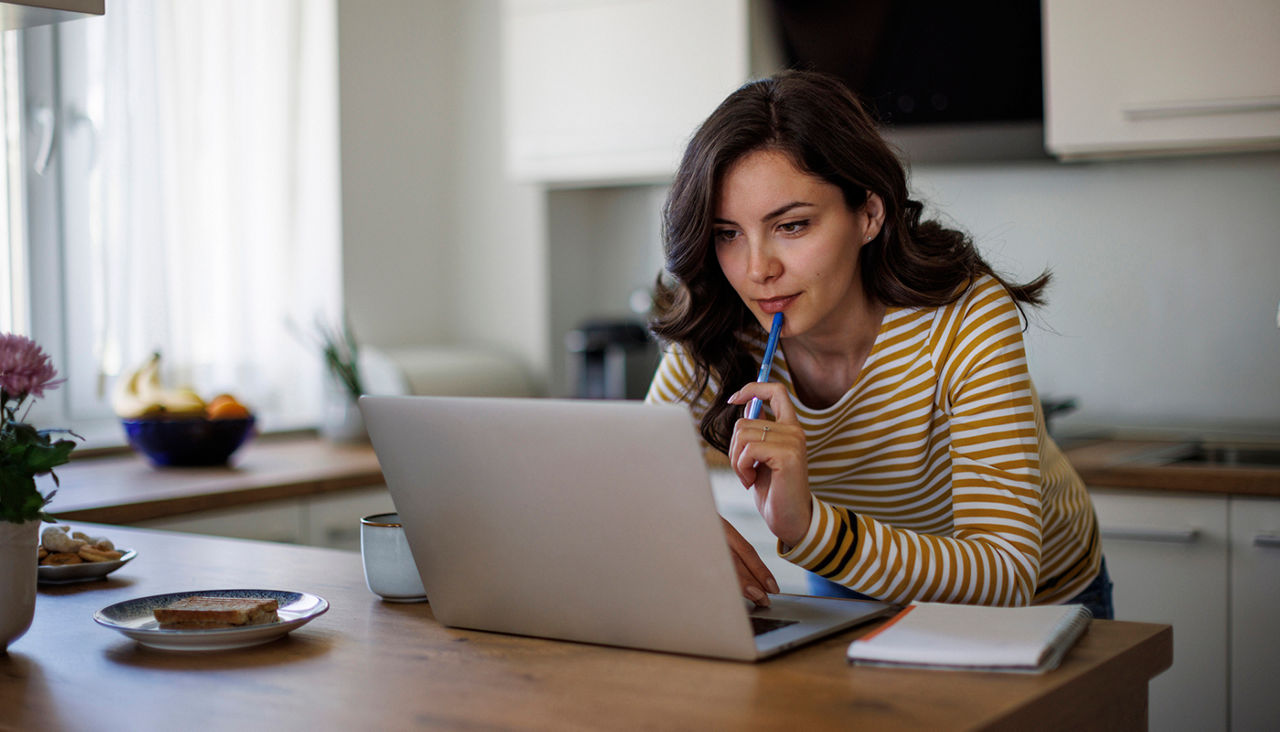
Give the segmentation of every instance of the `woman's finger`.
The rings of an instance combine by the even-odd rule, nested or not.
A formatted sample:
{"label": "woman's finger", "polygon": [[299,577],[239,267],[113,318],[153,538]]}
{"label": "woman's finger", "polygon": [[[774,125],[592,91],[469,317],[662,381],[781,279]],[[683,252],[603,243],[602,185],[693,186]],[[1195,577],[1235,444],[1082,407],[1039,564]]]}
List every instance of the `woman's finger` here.
{"label": "woman's finger", "polygon": [[798,424],[795,410],[785,386],[777,382],[752,382],[747,384],[739,391],[730,397],[729,402],[733,404],[748,404],[752,398],[759,398],[768,405],[777,422],[791,424]]}
{"label": "woman's finger", "polygon": [[759,484],[762,473],[805,464],[806,440],[802,426],[769,421],[740,419],[735,426],[732,449],[729,454],[732,469],[746,488]]}
{"label": "woman's finger", "polygon": [[768,592],[776,594],[779,590],[776,580],[753,547],[747,544],[745,552],[737,552],[736,556],[747,572],[753,583]]}
{"label": "woman's finger", "polygon": [[752,597],[748,589],[753,589],[762,596],[765,592],[776,593],[780,590],[772,573],[761,559],[755,549],[736,529],[732,524],[722,517],[722,523],[740,581],[748,597],[759,604],[762,599],[767,603],[767,597]]}
{"label": "woman's finger", "polygon": [[771,602],[763,589],[752,576],[739,555],[733,554],[735,568],[744,597],[760,607],[769,607]]}
{"label": "woman's finger", "polygon": [[742,425],[749,420],[739,419],[733,431],[727,456],[730,464],[744,488],[750,488],[755,482],[757,477],[753,466],[749,466],[745,472],[739,469],[741,455],[749,443],[750,437],[744,430]]}

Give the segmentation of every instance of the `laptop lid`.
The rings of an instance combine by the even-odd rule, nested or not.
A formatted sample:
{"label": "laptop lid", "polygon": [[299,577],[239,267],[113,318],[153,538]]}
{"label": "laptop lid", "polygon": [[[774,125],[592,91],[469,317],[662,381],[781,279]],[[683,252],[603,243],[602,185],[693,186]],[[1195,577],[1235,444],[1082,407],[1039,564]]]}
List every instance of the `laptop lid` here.
{"label": "laptop lid", "polygon": [[[380,396],[364,396],[359,404],[436,619],[450,626],[748,661],[772,651],[758,648],[735,575],[691,417],[679,406],[620,401]],[[847,626],[890,607],[882,604],[827,600],[826,605],[850,609],[828,625]],[[792,625],[768,634],[790,646],[811,637]]]}

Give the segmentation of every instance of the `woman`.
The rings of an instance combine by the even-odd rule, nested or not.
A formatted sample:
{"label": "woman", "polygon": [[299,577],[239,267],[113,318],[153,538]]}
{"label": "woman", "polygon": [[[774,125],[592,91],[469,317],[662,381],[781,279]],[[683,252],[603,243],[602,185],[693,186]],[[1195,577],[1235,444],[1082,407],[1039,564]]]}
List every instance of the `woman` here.
{"label": "woman", "polygon": [[[687,403],[707,444],[723,453],[773,533],[781,556],[811,571],[814,593],[865,596],[896,602],[918,600],[1001,605],[1083,602],[1099,617],[1111,617],[1110,584],[1103,565],[1094,510],[1083,484],[1049,436],[1025,362],[1020,304],[1040,305],[1048,273],[1025,285],[1009,283],[993,272],[964,234],[921,219],[922,205],[908,197],[905,171],[855,97],[835,79],[810,72],[788,72],[747,84],[728,97],[699,128],[688,146],[666,203],[664,232],[668,281],[660,279],[651,329],[669,347],[651,385],[648,401]],[[763,606],[777,584],[749,544],[725,522],[745,596]],[[785,316],[770,383],[754,383],[773,315]],[[761,399],[769,413],[748,420],[741,409],[753,398]]]}

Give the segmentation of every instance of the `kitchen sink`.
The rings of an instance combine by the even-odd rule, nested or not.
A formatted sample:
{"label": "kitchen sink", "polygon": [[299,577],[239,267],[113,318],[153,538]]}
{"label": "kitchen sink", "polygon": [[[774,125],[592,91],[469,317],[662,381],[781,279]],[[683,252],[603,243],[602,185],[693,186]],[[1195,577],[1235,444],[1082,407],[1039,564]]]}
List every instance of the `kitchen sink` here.
{"label": "kitchen sink", "polygon": [[1280,467],[1280,447],[1265,447],[1222,444],[1191,444],[1183,454],[1173,457],[1169,464],[1197,464],[1219,466],[1252,467]]}
{"label": "kitchen sink", "polygon": [[1121,460],[1124,464],[1154,466],[1190,466],[1280,469],[1280,445],[1272,442],[1258,442],[1214,440],[1190,440],[1142,450]]}

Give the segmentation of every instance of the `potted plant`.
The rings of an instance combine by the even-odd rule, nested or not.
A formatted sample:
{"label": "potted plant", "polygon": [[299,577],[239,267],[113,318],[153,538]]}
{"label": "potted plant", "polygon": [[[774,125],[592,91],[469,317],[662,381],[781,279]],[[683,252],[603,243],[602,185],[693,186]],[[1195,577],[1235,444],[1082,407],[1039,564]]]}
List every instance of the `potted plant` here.
{"label": "potted plant", "polygon": [[359,442],[368,438],[362,417],[358,409],[357,400],[365,392],[359,365],[359,348],[348,319],[344,318],[340,329],[328,325],[322,320],[317,320],[316,331],[328,378],[321,428],[321,432],[327,439],[337,442]]}
{"label": "potted plant", "polygon": [[30,402],[61,383],[47,355],[33,340],[16,334],[0,334],[0,652],[27,631],[33,615],[38,570],[36,556],[41,521],[53,521],[44,509],[55,493],[41,494],[35,479],[48,473],[58,483],[52,469],[67,462],[75,443],[69,439],[53,439],[59,435],[73,435],[68,430],[39,430],[25,422],[24,404],[29,412]]}

